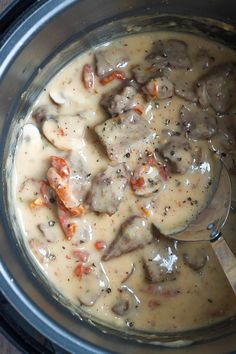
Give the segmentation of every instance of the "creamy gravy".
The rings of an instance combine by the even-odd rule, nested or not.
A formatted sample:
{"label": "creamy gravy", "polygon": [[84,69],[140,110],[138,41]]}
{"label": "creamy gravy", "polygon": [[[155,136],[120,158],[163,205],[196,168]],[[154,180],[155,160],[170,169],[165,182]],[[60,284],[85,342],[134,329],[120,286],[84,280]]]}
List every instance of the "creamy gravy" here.
{"label": "creamy gravy", "polygon": [[[187,34],[157,32],[129,36],[90,51],[75,59],[60,72],[44,89],[26,120],[17,146],[13,175],[14,201],[19,222],[29,251],[29,255],[63,295],[95,317],[116,326],[154,332],[169,332],[186,330],[207,326],[236,314],[235,297],[209,245],[203,242],[194,243],[183,243],[167,239],[162,235],[182,230],[208,202],[218,154],[212,154],[213,147],[220,146],[210,121],[215,114],[215,108],[223,116],[228,107],[204,107],[209,135],[205,136],[205,121],[199,123],[204,129],[196,132],[189,121],[184,125],[183,121],[188,115],[188,110],[202,109],[197,102],[201,100],[190,86],[221,63],[236,61],[235,52],[216,43]],[[139,65],[146,65],[143,75],[149,75],[150,67],[157,65],[152,43],[159,40],[166,42],[169,38],[186,42],[190,63],[185,63],[186,58],[176,53],[176,63],[161,64],[164,73],[145,79],[134,74],[136,81],[132,84],[136,94],[132,108],[117,113],[120,107],[100,103],[102,97],[123,85],[122,75],[131,80],[131,71]],[[93,77],[93,70],[96,66],[95,52],[110,50],[112,58],[117,55],[117,50],[125,55],[116,71],[116,79],[111,81],[114,70],[103,73],[98,63]],[[110,246],[117,236],[126,236],[126,242],[120,237],[118,245]],[[71,185],[64,195],[60,189],[63,183]],[[165,76],[164,89],[156,78]],[[109,165],[118,166],[100,175]],[[191,97],[181,97],[181,90],[187,92]],[[131,139],[141,140],[140,144],[130,143]],[[129,130],[132,123],[138,127],[135,131]],[[170,48],[162,59],[172,55]],[[50,159],[51,156],[61,157],[65,160]],[[117,115],[122,117],[117,126]],[[189,123],[191,129],[183,131]]]}

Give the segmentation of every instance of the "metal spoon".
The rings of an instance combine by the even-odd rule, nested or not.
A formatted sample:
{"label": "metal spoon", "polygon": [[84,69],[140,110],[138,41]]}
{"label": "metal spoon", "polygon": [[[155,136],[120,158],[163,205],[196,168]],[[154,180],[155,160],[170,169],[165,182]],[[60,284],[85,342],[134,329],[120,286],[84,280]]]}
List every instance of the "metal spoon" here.
{"label": "metal spoon", "polygon": [[182,241],[210,241],[213,249],[235,293],[236,293],[236,258],[222,236],[221,231],[228,217],[231,206],[231,198],[232,190],[230,178],[227,170],[223,163],[221,163],[220,173],[214,193],[210,202],[206,208],[200,212],[195,220],[183,231],[179,233],[168,235],[170,238]]}

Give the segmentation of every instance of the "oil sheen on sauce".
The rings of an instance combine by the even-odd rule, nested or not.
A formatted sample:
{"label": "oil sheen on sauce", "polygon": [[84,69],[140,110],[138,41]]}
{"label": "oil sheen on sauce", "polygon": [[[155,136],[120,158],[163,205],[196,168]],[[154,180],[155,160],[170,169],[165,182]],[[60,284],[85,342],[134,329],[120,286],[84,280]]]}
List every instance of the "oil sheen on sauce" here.
{"label": "oil sheen on sauce", "polygon": [[[206,242],[186,243],[167,239],[163,235],[182,230],[205,205],[210,192],[214,169],[219,154],[232,156],[235,150],[222,148],[221,136],[216,131],[215,120],[231,113],[232,105],[228,102],[205,102],[209,97],[199,91],[206,89],[201,79],[222,63],[235,61],[235,53],[223,46],[205,39],[187,34],[158,32],[128,36],[89,51],[75,59],[53,78],[45,88],[26,119],[17,145],[13,175],[14,201],[18,219],[29,253],[39,268],[64,296],[95,318],[120,328],[129,328],[151,332],[168,332],[183,331],[210,325],[236,314],[235,297],[210,247]],[[192,121],[192,111],[198,121],[198,131]],[[203,112],[207,119],[200,120],[197,109]],[[118,54],[123,57],[117,59],[116,67],[111,63]],[[125,87],[129,87],[126,96],[120,97]],[[183,53],[187,49],[188,59]]]}

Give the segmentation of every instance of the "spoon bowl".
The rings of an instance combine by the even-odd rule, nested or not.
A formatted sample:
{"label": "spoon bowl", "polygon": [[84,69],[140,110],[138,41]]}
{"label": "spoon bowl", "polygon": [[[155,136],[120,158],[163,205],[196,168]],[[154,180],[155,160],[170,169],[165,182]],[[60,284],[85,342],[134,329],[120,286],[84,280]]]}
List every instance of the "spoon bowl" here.
{"label": "spoon bowl", "polygon": [[221,234],[221,230],[227,219],[230,211],[231,205],[232,190],[231,181],[227,169],[221,161],[221,166],[220,173],[216,186],[213,190],[212,198],[206,208],[202,210],[194,221],[188,225],[188,226],[183,232],[167,236],[176,240],[189,242],[203,241],[211,241],[211,245],[233,290],[236,295],[236,258]]}
{"label": "spoon bowl", "polygon": [[219,161],[220,165],[220,169],[219,176],[216,180],[211,199],[206,208],[205,208],[198,214],[197,218],[188,225],[186,229],[181,232],[169,235],[168,237],[181,241],[213,241],[220,237],[220,231],[224,225],[228,217],[231,205],[231,197],[232,191],[230,178],[227,170],[223,163]]}

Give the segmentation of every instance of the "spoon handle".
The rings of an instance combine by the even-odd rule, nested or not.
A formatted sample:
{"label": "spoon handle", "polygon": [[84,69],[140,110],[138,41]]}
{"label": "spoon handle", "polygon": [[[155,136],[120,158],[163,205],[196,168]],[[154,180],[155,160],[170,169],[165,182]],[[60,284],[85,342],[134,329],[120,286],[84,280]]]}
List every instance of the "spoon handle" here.
{"label": "spoon handle", "polygon": [[232,288],[235,294],[236,294],[236,258],[223,238],[222,236],[215,241],[211,242],[212,247],[217,257]]}

